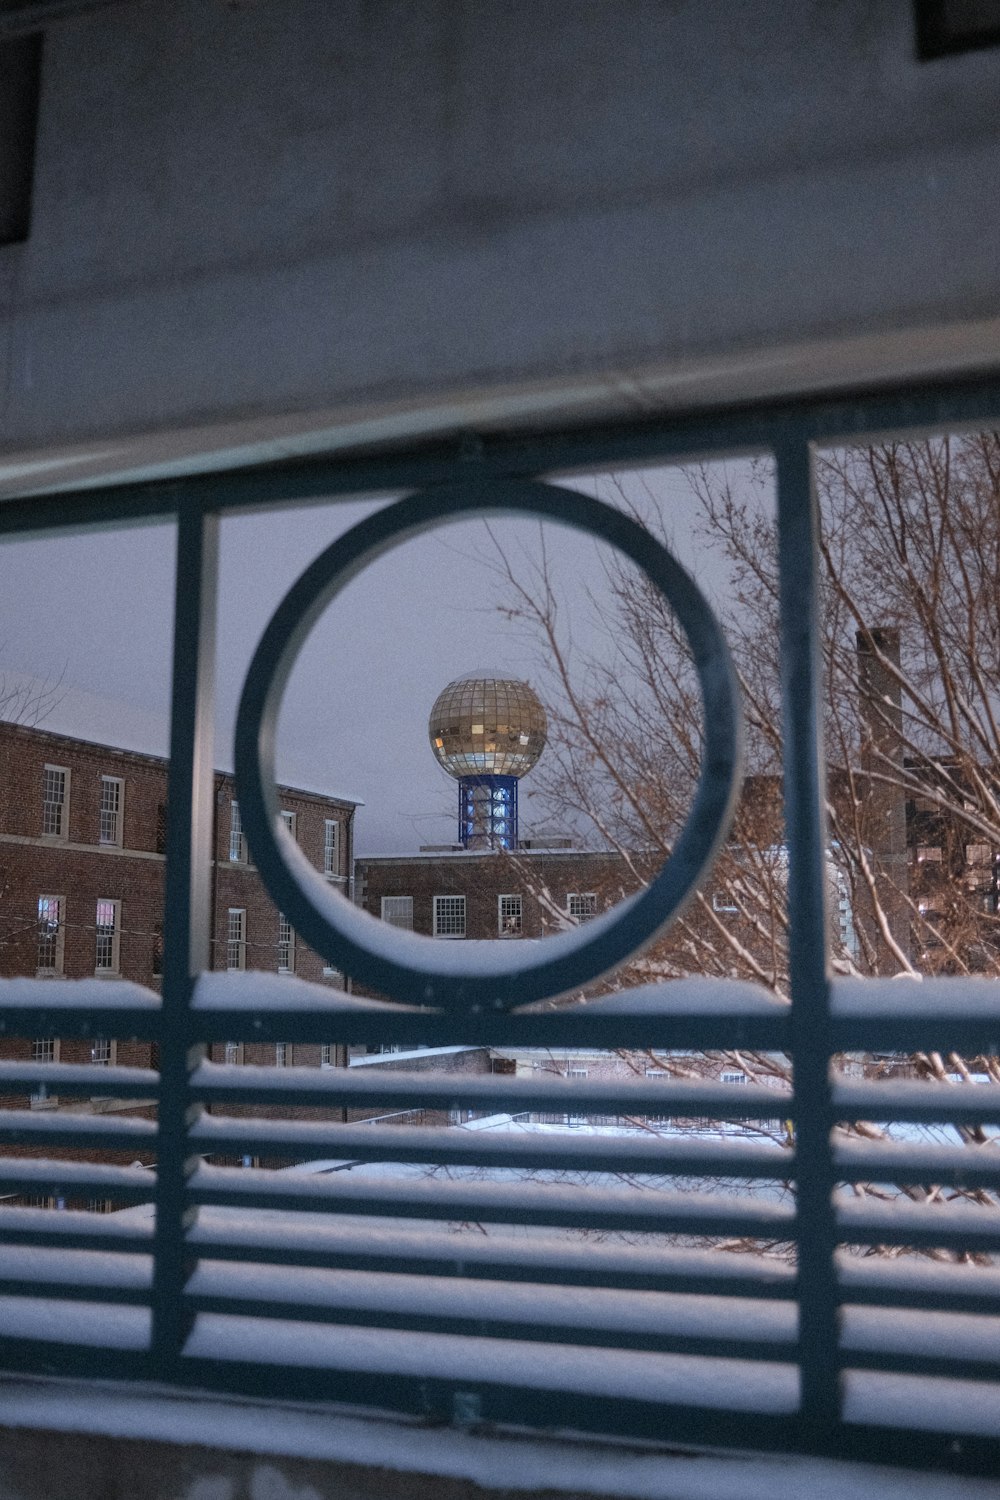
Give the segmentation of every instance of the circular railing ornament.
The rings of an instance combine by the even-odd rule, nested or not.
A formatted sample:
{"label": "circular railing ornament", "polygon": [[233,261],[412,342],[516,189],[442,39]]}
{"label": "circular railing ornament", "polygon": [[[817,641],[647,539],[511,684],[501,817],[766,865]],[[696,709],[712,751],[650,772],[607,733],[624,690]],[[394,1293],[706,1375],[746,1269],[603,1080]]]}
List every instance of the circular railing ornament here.
{"label": "circular railing ornament", "polygon": [[[328,962],[364,986],[400,1002],[473,1015],[486,1010],[505,1010],[579,989],[652,943],[690,898],[728,831],[741,781],[741,722],[736,678],[721,628],[696,584],[666,548],[636,521],[613,507],[575,491],[539,482],[501,479],[465,481],[422,490],[371,515],[334,542],[300,576],[275,611],[260,640],[245,681],[236,726],[235,771],[243,827],[265,887],[294,929]],[[281,822],[275,775],[276,730],[284,689],[299,651],[321,612],[361,571],[381,555],[439,524],[471,517],[503,514],[545,519],[591,533],[629,558],[667,599],[687,638],[699,679],[704,717],[704,754],[694,802],[670,856],[649,885],[599,917],[541,943],[450,943],[405,933],[366,914],[335,893],[305,857]]]}

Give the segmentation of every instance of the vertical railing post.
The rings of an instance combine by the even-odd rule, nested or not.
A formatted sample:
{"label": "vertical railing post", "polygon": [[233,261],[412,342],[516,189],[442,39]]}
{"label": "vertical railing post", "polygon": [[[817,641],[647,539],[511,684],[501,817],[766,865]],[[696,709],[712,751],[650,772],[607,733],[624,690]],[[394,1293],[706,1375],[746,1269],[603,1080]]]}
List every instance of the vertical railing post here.
{"label": "vertical railing post", "polygon": [[187,1201],[187,1179],[195,1163],[187,1134],[197,1110],[190,1097],[190,1074],[205,1050],[191,1043],[189,1016],[196,976],[211,963],[211,891],[214,814],[214,673],[218,552],[218,516],[191,505],[178,513],[164,924],[163,1002],[158,1111],[158,1158],[152,1316],[152,1354],[155,1373],[166,1380],[174,1374],[190,1324],[183,1307],[183,1291],[189,1268],[185,1237],[193,1212]]}
{"label": "vertical railing post", "polygon": [[829,984],[826,957],[827,854],[822,709],[822,662],[819,589],[819,518],[810,447],[804,438],[776,449],[779,539],[784,788],[788,865],[789,962],[796,1134],[801,1398],[802,1433],[809,1446],[824,1446],[841,1415],[838,1352],[839,1308],[834,1256],[836,1237],[832,1196],[834,1181],[830,1135],[831,1121]]}

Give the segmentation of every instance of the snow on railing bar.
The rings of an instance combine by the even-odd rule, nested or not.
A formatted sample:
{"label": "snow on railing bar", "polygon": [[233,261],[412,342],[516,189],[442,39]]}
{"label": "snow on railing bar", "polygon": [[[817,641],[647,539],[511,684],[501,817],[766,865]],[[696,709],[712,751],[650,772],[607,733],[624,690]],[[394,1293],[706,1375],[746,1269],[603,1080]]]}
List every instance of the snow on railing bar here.
{"label": "snow on railing bar", "polygon": [[524,1182],[502,1183],[426,1175],[378,1177],[341,1172],[320,1176],[249,1169],[239,1171],[202,1165],[190,1176],[189,1187],[192,1202],[251,1207],[425,1219],[443,1222],[482,1222],[695,1235],[760,1235],[788,1239],[794,1227],[794,1210],[786,1204],[694,1193],[633,1191],[627,1187],[610,1188],[576,1184]]}
{"label": "snow on railing bar", "polygon": [[150,1069],[104,1065],[97,1076],[94,1065],[0,1061],[0,1095],[17,1095],[29,1090],[34,1094],[44,1087],[52,1096],[107,1097],[137,1099],[155,1099],[159,1085],[158,1073]]}

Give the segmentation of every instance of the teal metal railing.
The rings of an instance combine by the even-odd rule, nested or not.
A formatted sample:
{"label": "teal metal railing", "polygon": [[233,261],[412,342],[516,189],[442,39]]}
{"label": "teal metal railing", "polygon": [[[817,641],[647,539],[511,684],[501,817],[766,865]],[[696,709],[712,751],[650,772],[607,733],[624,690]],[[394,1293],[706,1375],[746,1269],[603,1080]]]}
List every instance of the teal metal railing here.
{"label": "teal metal railing", "polygon": [[[0,1144],[156,1151],[157,1170],[2,1154],[0,1191],[108,1198],[137,1207],[112,1216],[9,1208],[0,1213],[0,1359],[6,1369],[133,1378],[283,1397],[344,1400],[448,1419],[569,1427],[682,1442],[774,1447],[992,1472],[1000,1461],[1000,1272],[991,1265],[849,1255],[846,1246],[925,1247],[989,1259],[1000,1249],[1000,1215],[991,1205],[852,1198],[837,1187],[862,1181],[1000,1188],[995,1151],[833,1140],[840,1119],[1000,1124],[1000,1092],[838,1081],[830,1062],[841,1051],[1000,1052],[1000,986],[990,981],[830,981],[826,959],[824,785],[819,713],[817,518],[812,449],[880,433],[990,424],[1000,407],[1000,387],[985,381],[525,438],[429,446],[404,454],[332,457],[174,480],[30,497],[0,504],[3,537],[174,520],[178,537],[163,997],[126,983],[0,980],[0,1032],[13,1036],[134,1036],[158,1043],[159,1070],[103,1068],[102,1095],[157,1101],[157,1122],[12,1110],[0,1112]],[[308,626],[337,590],[380,552],[447,518],[499,511],[553,518],[595,532],[628,555],[671,600],[687,633],[703,690],[706,755],[692,816],[661,876],[624,908],[543,946],[503,944],[488,958],[374,925],[333,896],[283,833],[273,790],[273,737],[283,685]],[[630,990],[570,1009],[530,1007],[612,967],[662,930],[713,859],[739,788],[739,714],[724,640],[698,592],[669,555],[627,517],[543,476],[752,450],[775,457],[779,525],[791,1006],[748,983],[691,980]],[[302,574],[261,637],[244,689],[237,734],[238,796],[255,861],[275,903],[330,964],[393,998],[388,1004],[320,990],[294,978],[208,973],[215,594],[219,520],[225,513],[388,491],[407,495],[340,539]],[[791,1055],[795,1092],[639,1077],[623,1082],[336,1069],[221,1067],[206,1060],[208,1042],[247,1041],[675,1050],[745,1048]],[[794,1121],[794,1147],[780,1152],[748,1139],[505,1135],[274,1117],[281,1108],[464,1111]],[[48,1087],[66,1097],[92,1093],[90,1069],[0,1061],[0,1096]],[[387,1173],[230,1171],[205,1160],[227,1155],[396,1165]],[[723,1238],[788,1245],[787,1258],[701,1247]],[[260,1106],[267,1116],[210,1114],[209,1105]],[[742,1183],[740,1192],[691,1191],[688,1181]]]}

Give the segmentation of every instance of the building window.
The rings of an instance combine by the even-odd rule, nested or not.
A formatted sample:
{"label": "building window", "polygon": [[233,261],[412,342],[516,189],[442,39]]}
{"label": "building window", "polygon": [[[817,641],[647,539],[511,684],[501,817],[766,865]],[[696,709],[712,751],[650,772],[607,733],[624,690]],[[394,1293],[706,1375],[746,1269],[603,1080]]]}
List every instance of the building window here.
{"label": "building window", "polygon": [[344,989],[344,977],[343,972],[336,968],[325,963],[322,971],[323,977],[331,981],[336,988]]}
{"label": "building window", "polygon": [[288,1044],[284,1043],[276,1043],[275,1048],[275,1067],[286,1067],[288,1064]]}
{"label": "building window", "polygon": [[227,970],[243,970],[246,966],[246,937],[245,933],[246,919],[245,909],[230,909],[228,910],[227,933]]}
{"label": "building window", "polygon": [[738,909],[731,894],[725,890],[715,890],[712,895],[712,908],[716,913],[738,914]]}
{"label": "building window", "polygon": [[246,839],[243,833],[241,816],[238,801],[232,800],[230,810],[230,827],[229,858],[231,862],[245,863],[247,859]]}
{"label": "building window", "polygon": [[56,1061],[56,1043],[54,1038],[44,1038],[32,1040],[32,1049],[31,1062],[44,1064]]}
{"label": "building window", "polygon": [[234,1042],[226,1042],[224,1045],[224,1063],[227,1065],[238,1065],[241,1061],[241,1044]]}
{"label": "building window", "polygon": [[321,1068],[330,1068],[335,1066],[334,1055],[334,1047],[330,1044],[323,1044],[321,1047],[321,1060],[320,1064]]}
{"label": "building window", "polygon": [[324,837],[323,870],[325,877],[337,877],[340,872],[340,822],[333,819],[326,819],[324,823]]}
{"label": "building window", "polygon": [[68,768],[45,764],[43,775],[42,836],[64,839],[68,837],[68,825],[70,772]]}
{"label": "building window", "polygon": [[588,1069],[579,1067],[567,1067],[565,1076],[569,1078],[582,1078],[584,1079],[588,1077]]}
{"label": "building window", "polygon": [[499,895],[498,900],[498,931],[500,935],[516,935],[522,933],[522,896],[518,895]]}
{"label": "building window", "polygon": [[568,913],[571,918],[578,922],[586,921],[597,915],[597,897],[595,893],[570,893],[567,898]]}
{"label": "building window", "polygon": [[64,923],[64,897],[51,895],[41,895],[38,899],[38,941],[37,966],[38,974],[63,974]]}
{"label": "building window", "polygon": [[94,1066],[112,1066],[114,1061],[113,1052],[114,1044],[110,1039],[96,1038],[92,1040],[91,1051],[91,1061]]}
{"label": "building window", "polygon": [[917,863],[931,863],[929,862],[941,863],[943,859],[942,847],[938,846],[934,846],[918,845],[916,851]]}
{"label": "building window", "polygon": [[95,965],[97,973],[117,973],[119,969],[119,944],[120,926],[119,917],[120,903],[116,900],[103,898],[98,900],[96,910],[96,958]]}
{"label": "building window", "polygon": [[279,973],[293,973],[295,965],[295,944],[294,933],[290,923],[283,914],[279,914],[278,921],[277,966]]}
{"label": "building window", "polygon": [[388,924],[401,929],[413,931],[413,896],[387,896],[381,898],[381,919]]}
{"label": "building window", "polygon": [[748,1081],[747,1075],[742,1071],[727,1071],[722,1073],[721,1080],[723,1084],[738,1085],[746,1085]]}
{"label": "building window", "polygon": [[99,843],[106,845],[123,846],[124,788],[124,781],[118,777],[102,776],[99,828]]}
{"label": "building window", "polygon": [[280,814],[281,819],[285,827],[294,840],[296,836],[297,816],[295,812],[286,810],[282,810]]}
{"label": "building window", "polygon": [[435,937],[450,938],[464,938],[466,934],[466,899],[464,895],[436,895],[433,899],[433,928]]}

